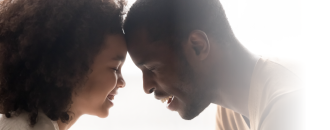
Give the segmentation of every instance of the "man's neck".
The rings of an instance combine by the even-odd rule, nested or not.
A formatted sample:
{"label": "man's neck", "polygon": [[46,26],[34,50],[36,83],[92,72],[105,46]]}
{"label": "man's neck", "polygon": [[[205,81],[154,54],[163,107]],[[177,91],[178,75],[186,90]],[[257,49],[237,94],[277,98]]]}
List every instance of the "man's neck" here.
{"label": "man's neck", "polygon": [[215,85],[217,91],[215,91],[214,95],[213,103],[217,104],[222,106],[233,110],[249,118],[248,105],[249,93],[251,77],[256,63],[258,61],[259,57],[253,54],[247,50],[244,46],[237,42],[238,43],[232,44],[228,47],[224,48],[215,48],[216,52],[213,54],[220,55],[224,55],[219,57],[214,56],[217,66],[215,67],[217,71],[214,73],[214,77]]}

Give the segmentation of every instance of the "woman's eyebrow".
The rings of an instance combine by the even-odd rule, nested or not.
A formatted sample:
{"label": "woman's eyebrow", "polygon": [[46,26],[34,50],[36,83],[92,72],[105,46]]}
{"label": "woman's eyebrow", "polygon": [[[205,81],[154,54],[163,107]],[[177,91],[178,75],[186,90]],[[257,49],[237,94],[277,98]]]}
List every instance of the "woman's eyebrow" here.
{"label": "woman's eyebrow", "polygon": [[123,55],[116,55],[116,56],[112,58],[112,60],[121,61],[121,62],[125,61],[125,58],[127,58]]}

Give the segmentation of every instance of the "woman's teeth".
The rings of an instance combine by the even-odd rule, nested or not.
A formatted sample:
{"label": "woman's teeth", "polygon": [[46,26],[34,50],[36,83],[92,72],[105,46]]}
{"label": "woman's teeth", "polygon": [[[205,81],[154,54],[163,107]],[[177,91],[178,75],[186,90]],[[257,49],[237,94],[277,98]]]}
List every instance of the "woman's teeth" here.
{"label": "woman's teeth", "polygon": [[107,96],[108,100],[112,100],[110,101],[114,100],[114,95],[109,95]]}
{"label": "woman's teeth", "polygon": [[169,102],[167,101],[173,98],[173,96],[170,96],[162,99],[161,100],[162,103],[167,102]]}

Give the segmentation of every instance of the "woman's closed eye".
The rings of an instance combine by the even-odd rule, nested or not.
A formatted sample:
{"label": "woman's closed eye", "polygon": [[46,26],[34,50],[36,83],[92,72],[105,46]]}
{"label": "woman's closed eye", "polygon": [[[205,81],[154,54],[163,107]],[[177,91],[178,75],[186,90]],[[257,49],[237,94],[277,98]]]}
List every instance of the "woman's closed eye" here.
{"label": "woman's closed eye", "polygon": [[115,72],[119,71],[119,68],[117,67],[112,67],[110,68],[112,71],[116,71]]}

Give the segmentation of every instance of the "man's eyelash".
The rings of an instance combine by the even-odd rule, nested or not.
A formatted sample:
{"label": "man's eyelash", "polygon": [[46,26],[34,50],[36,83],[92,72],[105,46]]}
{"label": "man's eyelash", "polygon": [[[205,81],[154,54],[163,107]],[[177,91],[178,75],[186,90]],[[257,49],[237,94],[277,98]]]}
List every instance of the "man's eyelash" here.
{"label": "man's eyelash", "polygon": [[156,69],[154,68],[156,67],[148,67],[146,66],[144,67],[151,71]]}

